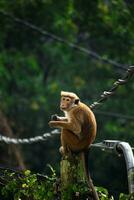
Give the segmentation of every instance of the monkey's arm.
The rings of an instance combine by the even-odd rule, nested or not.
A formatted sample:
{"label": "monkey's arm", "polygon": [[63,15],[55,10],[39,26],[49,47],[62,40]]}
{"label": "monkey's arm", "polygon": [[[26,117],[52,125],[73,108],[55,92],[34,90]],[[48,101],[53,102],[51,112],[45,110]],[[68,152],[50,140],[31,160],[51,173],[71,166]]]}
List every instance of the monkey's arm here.
{"label": "monkey's arm", "polygon": [[61,117],[56,114],[55,114],[51,116],[51,121],[68,121],[67,117]]}
{"label": "monkey's arm", "polygon": [[63,128],[67,129],[71,131],[79,137],[80,136],[81,128],[81,124],[75,119],[71,119],[68,121],[51,121],[49,122],[49,126],[53,128],[53,127],[58,128]]}
{"label": "monkey's arm", "polygon": [[68,118],[66,117],[59,117],[58,115],[58,120],[61,121],[68,121]]}

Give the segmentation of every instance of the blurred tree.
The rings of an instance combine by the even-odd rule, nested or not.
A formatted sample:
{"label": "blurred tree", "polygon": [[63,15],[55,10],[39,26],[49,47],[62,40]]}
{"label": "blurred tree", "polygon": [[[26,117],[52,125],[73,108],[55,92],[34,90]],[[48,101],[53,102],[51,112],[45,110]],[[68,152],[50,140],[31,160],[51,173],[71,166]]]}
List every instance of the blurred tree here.
{"label": "blurred tree", "polygon": [[[5,117],[10,123],[10,127],[16,137],[29,137],[41,134],[50,130],[48,126],[48,122],[51,114],[59,112],[59,95],[61,90],[66,90],[73,91],[78,94],[85,103],[89,104],[98,98],[102,91],[110,88],[114,81],[122,75],[124,71],[116,66],[108,63],[101,62],[101,58],[112,59],[117,62],[129,65],[134,62],[133,49],[134,51],[134,41],[133,10],[134,4],[132,1],[114,0],[106,0],[86,1],[78,0],[77,2],[72,0],[66,1],[44,0],[32,0],[28,1],[24,0],[17,1],[17,0],[8,1],[0,0],[0,9],[20,18],[69,41],[84,47],[100,55],[100,59],[96,59],[92,56],[76,50],[63,43],[58,42],[54,40],[49,36],[45,36],[31,29],[26,26],[16,22],[10,17],[6,17],[0,13],[0,109]],[[59,159],[58,147],[59,145],[59,137],[56,137],[45,143],[41,143],[33,145],[22,146],[22,149],[26,166],[34,170],[43,171],[47,163],[54,165],[58,171],[58,164],[56,164]],[[112,139],[125,140],[134,146],[133,133],[134,125],[134,121],[125,118],[109,117],[95,113],[98,124],[98,132],[96,141],[100,141],[104,139]],[[127,115],[133,115],[133,109],[134,96],[132,92],[134,88],[134,82],[131,82],[119,89],[115,96],[101,107],[98,110]],[[100,168],[101,162],[106,156],[98,152],[90,155],[93,162],[92,169]],[[100,169],[97,173],[96,184],[104,184],[105,175]],[[110,181],[113,174],[116,176],[119,170],[112,170],[111,174],[108,174]],[[3,144],[0,145],[5,156],[7,150]],[[120,165],[111,158],[115,165],[114,168],[120,169]],[[6,164],[7,163],[2,156],[1,163]],[[109,159],[107,162],[107,168],[111,168]],[[117,178],[113,184],[119,185],[119,181]],[[13,165],[14,161],[9,164]],[[3,130],[2,134],[5,134]]]}

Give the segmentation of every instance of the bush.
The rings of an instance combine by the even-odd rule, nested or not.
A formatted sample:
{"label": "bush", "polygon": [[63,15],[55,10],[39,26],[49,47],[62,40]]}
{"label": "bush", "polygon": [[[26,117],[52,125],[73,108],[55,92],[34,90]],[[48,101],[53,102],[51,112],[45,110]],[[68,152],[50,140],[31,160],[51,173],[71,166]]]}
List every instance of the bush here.
{"label": "bush", "polygon": [[[69,186],[67,190],[63,191],[61,191],[60,186],[60,181],[56,176],[55,170],[50,166],[49,166],[51,170],[51,175],[49,176],[42,175],[36,174],[32,174],[30,170],[27,170],[22,173],[9,172],[5,170],[2,180],[6,179],[6,183],[1,189],[1,196],[4,197],[4,200],[8,199],[13,200],[60,200],[61,198],[61,193],[62,195],[62,199],[67,200],[71,200],[73,195],[73,200],[77,199],[82,200],[91,200],[91,198],[88,187],[82,182],[71,185]],[[109,197],[108,192],[107,190],[101,187],[96,187],[97,191],[99,195],[100,200],[114,200],[114,198],[113,197]],[[130,195],[120,194],[120,200],[132,200],[134,199],[134,195],[128,196]]]}

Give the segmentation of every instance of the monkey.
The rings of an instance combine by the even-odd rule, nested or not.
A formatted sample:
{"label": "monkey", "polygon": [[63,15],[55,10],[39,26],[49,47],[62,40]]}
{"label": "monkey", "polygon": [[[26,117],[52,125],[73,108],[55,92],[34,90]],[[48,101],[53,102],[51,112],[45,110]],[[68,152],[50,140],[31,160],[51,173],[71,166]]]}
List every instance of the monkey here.
{"label": "monkey", "polygon": [[92,183],[89,175],[88,164],[88,150],[90,146],[93,142],[95,140],[97,127],[96,120],[94,114],[90,108],[85,104],[81,102],[79,97],[74,93],[72,92],[61,91],[60,109],[64,112],[65,117],[60,117],[57,115],[52,115],[51,121],[49,122],[49,126],[52,128],[60,128],[61,130],[61,144],[60,151],[63,155],[67,155],[70,151],[74,153],[84,152],[84,161],[85,171],[88,183],[92,189],[95,196],[95,199],[98,199],[97,195]]}
{"label": "monkey", "polygon": [[79,97],[74,93],[70,92],[61,91],[61,98],[60,107],[61,111],[63,111],[65,115],[64,117],[60,117],[56,115],[52,115],[52,119],[49,123],[49,126],[53,128],[53,127],[57,128],[61,128],[61,143],[62,145],[60,149],[63,154],[67,154],[70,149],[73,152],[79,152],[83,151],[88,150],[89,147],[94,140],[96,136],[96,126],[97,128],[95,116],[89,107],[80,101]]}

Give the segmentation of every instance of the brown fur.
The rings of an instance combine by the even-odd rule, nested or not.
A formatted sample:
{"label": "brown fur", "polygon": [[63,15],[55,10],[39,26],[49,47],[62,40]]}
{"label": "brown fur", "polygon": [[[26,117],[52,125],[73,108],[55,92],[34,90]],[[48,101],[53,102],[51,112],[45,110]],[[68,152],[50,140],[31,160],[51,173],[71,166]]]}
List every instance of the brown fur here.
{"label": "brown fur", "polygon": [[[73,152],[78,152],[83,151],[88,149],[90,145],[94,140],[96,135],[96,122],[95,117],[93,113],[89,107],[83,103],[79,102],[75,104],[76,97],[78,98],[74,93],[64,92],[62,92],[61,101],[60,106],[61,110],[65,112],[65,118],[61,118],[57,116],[57,120],[55,121],[50,121],[49,123],[50,127],[62,128],[61,129],[61,143],[63,148],[62,149],[64,153],[67,153],[69,149]],[[62,95],[64,94],[65,96]]]}

